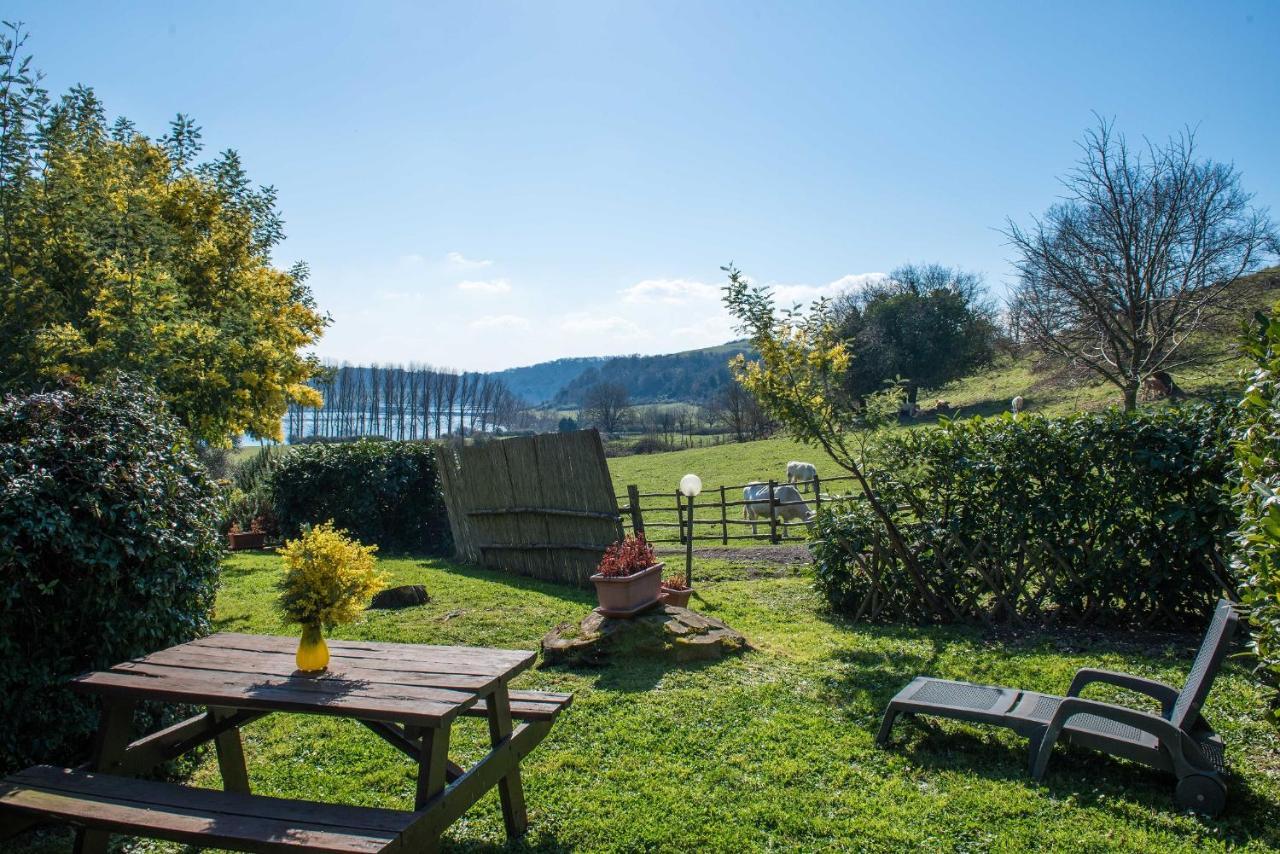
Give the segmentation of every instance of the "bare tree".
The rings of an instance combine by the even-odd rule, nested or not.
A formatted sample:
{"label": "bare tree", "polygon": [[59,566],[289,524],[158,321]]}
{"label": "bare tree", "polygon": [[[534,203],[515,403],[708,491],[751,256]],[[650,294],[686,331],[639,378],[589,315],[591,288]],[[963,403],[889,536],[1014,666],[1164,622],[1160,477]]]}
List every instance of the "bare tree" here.
{"label": "bare tree", "polygon": [[1233,166],[1196,158],[1194,132],[1188,131],[1159,146],[1148,142],[1140,151],[1131,149],[1108,121],[1102,120],[1084,136],[1079,165],[1062,180],[1066,197],[1025,230],[1010,219],[1006,233],[1017,252],[1016,264],[1020,275],[1010,314],[1027,342],[1096,373],[1122,390],[1125,410],[1133,410],[1144,379],[1159,371],[1170,371],[1198,360],[1187,340],[1224,311],[1237,279],[1263,265],[1267,254],[1276,252],[1276,239],[1266,212],[1252,207]]}
{"label": "bare tree", "polygon": [[629,397],[626,387],[618,383],[603,382],[590,387],[584,392],[582,402],[582,420],[597,427],[605,433],[615,433],[626,419]]}

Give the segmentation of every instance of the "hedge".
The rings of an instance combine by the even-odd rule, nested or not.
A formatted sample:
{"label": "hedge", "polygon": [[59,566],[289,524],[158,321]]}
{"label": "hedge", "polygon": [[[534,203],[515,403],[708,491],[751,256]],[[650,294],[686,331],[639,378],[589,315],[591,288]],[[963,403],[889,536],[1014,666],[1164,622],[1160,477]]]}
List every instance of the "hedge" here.
{"label": "hedge", "polygon": [[282,457],[271,475],[271,496],[277,522],[284,537],[296,536],[303,526],[333,520],[338,528],[347,530],[363,543],[376,543],[382,550],[442,555],[451,553],[452,541],[432,443],[363,439],[344,444],[313,444],[297,448]]}
{"label": "hedge", "polygon": [[[181,429],[154,392],[141,381],[118,374],[92,389],[76,388],[4,399],[0,404],[0,716],[0,771],[42,762],[71,765],[83,753],[98,718],[93,704],[66,689],[69,677],[207,634],[222,554],[215,526],[216,510],[213,489]],[[154,727],[159,715],[142,715]]]}
{"label": "hedge", "polygon": [[1200,627],[1214,600],[1233,585],[1226,556],[1235,518],[1224,485],[1233,467],[1229,439],[1233,411],[1224,405],[1195,405],[1135,413],[1084,413],[1053,420],[1032,416],[944,421],[938,428],[894,433],[878,449],[876,467],[883,501],[895,511],[913,561],[908,564],[888,545],[883,524],[861,500],[839,504],[819,515],[814,547],[818,586],[833,610],[863,619],[923,621],[977,620],[1021,624],[1085,624],[1186,629]]}
{"label": "hedge", "polygon": [[1235,455],[1241,473],[1235,495],[1240,524],[1233,567],[1239,579],[1243,601],[1248,606],[1252,649],[1257,655],[1260,675],[1272,688],[1273,706],[1280,706],[1275,688],[1280,682],[1280,303],[1269,317],[1260,313],[1244,342],[1246,354],[1256,362],[1240,406],[1241,417],[1236,434]]}

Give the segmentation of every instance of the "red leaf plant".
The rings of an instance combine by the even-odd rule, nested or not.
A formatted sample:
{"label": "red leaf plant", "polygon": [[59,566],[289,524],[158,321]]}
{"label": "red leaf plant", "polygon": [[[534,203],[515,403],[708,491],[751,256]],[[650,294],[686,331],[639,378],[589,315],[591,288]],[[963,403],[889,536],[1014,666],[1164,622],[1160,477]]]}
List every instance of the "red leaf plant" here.
{"label": "red leaf plant", "polygon": [[597,570],[598,574],[607,577],[625,577],[634,575],[652,566],[657,562],[651,545],[647,543],[642,534],[638,536],[628,536],[608,547],[602,557]]}

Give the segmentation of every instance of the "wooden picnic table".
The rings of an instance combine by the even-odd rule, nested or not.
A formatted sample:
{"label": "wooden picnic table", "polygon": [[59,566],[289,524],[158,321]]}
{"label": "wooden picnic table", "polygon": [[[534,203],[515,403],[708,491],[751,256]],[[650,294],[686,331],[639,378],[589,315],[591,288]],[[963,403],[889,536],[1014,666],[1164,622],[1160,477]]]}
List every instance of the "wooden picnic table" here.
{"label": "wooden picnic table", "polygon": [[[547,734],[557,714],[570,703],[572,695],[509,691],[508,682],[536,660],[533,651],[331,640],[329,669],[316,675],[299,673],[294,662],[296,638],[223,632],[75,678],[72,688],[102,698],[102,717],[89,764],[75,770],[37,766],[0,781],[0,838],[40,819],[56,818],[77,825],[76,852],[104,852],[109,831],[247,851],[303,850],[357,852],[435,850],[445,829],[496,784],[508,837],[520,836],[528,826],[519,763]],[[243,725],[274,712],[319,714],[355,719],[419,763],[414,811],[394,810],[252,796],[239,731]],[[224,788],[222,792],[134,778],[209,741],[214,741]],[[460,715],[483,716],[488,722],[491,750],[468,770],[448,759],[451,725]],[[204,706],[206,712],[132,742],[129,730],[136,705],[145,700]]]}

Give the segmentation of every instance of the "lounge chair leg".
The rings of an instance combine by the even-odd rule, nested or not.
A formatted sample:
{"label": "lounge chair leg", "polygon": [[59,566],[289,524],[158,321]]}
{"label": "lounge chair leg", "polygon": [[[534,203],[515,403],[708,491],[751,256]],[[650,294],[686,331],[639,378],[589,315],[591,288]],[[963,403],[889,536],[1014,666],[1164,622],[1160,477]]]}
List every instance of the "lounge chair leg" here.
{"label": "lounge chair leg", "polygon": [[1042,781],[1047,770],[1047,766],[1051,758],[1054,747],[1060,734],[1060,727],[1041,733],[1040,738],[1032,737],[1029,750],[1030,766],[1029,771],[1032,778],[1037,781]]}
{"label": "lounge chair leg", "polygon": [[899,713],[897,709],[890,705],[883,718],[881,726],[876,737],[876,743],[881,746],[887,746],[890,741],[891,730]]}

